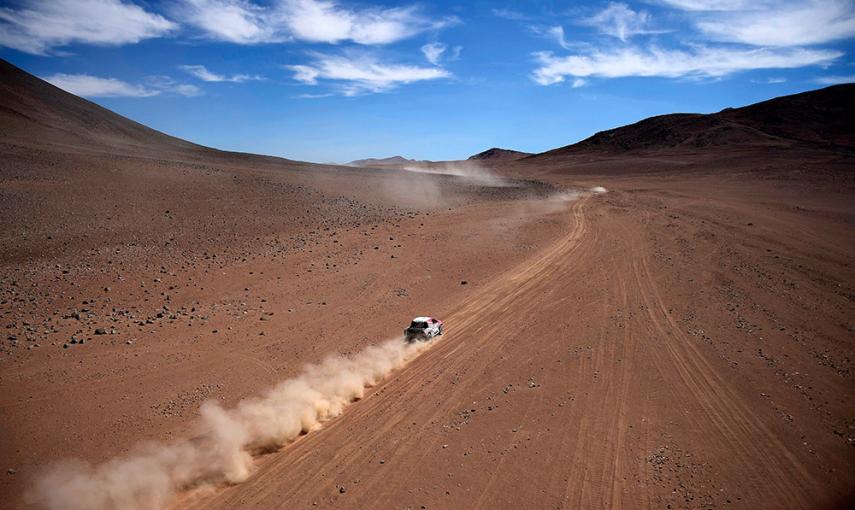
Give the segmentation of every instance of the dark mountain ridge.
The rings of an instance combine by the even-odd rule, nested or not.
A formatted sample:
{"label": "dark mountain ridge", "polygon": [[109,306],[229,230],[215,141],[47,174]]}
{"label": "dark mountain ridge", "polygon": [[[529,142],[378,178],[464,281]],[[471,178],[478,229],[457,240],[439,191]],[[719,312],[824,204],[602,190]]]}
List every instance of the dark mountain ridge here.
{"label": "dark mountain ridge", "polygon": [[468,160],[514,160],[533,155],[530,153],[494,147],[469,157]]}
{"label": "dark mountain ridge", "polygon": [[346,164],[349,166],[366,167],[377,166],[394,166],[418,162],[415,160],[408,159],[399,155],[383,158],[369,158],[352,161]]}
{"label": "dark mountain ridge", "polygon": [[799,145],[849,150],[855,149],[855,84],[844,84],[777,98],[739,108],[728,108],[714,114],[693,114],[679,113],[651,117],[630,125],[600,132],[578,143],[555,149],[533,156],[535,159],[540,156],[592,152],[614,153],[690,149],[721,146],[736,147],[788,147]]}

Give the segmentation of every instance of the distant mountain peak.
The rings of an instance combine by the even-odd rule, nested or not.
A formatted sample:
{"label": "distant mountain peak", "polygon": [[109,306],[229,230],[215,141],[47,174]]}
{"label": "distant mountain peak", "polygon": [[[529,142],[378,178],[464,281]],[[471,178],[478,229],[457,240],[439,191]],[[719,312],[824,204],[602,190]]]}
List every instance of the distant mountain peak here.
{"label": "distant mountain peak", "polygon": [[348,166],[368,167],[373,166],[391,166],[417,162],[414,160],[408,159],[399,155],[395,155],[387,158],[371,158],[356,160],[347,163]]}
{"label": "distant mountain peak", "polygon": [[469,157],[468,160],[513,160],[522,158],[531,155],[530,153],[494,147]]}

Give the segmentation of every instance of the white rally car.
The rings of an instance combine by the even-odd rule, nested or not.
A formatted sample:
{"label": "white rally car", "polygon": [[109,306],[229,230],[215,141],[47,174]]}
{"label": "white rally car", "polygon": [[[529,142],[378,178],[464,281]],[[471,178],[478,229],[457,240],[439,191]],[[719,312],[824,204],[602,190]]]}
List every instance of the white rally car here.
{"label": "white rally car", "polygon": [[414,318],[409,327],[404,330],[406,342],[422,341],[426,341],[443,334],[443,323],[441,320],[426,316],[424,317],[418,317]]}

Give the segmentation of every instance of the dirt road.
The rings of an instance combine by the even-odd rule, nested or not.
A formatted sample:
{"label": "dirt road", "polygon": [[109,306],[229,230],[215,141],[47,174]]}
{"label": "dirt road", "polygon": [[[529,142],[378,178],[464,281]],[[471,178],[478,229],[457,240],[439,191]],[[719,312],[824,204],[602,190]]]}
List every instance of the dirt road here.
{"label": "dirt road", "polygon": [[[258,471],[247,482],[206,495],[192,495],[181,502],[199,507],[233,508],[306,507],[316,504],[352,507],[495,507],[640,508],[738,506],[806,508],[832,505],[845,492],[852,449],[827,430],[817,431],[809,424],[829,418],[806,411],[795,419],[796,407],[782,412],[788,395],[760,392],[766,383],[706,341],[707,335],[687,326],[685,303],[673,299],[675,282],[649,231],[656,221],[651,209],[622,210],[629,196],[621,192],[615,196],[590,196],[575,202],[567,216],[564,236],[463,301],[446,317],[447,333],[441,342],[320,431],[258,461]],[[713,307],[694,312],[709,320],[722,321]],[[694,293],[718,301],[714,286]]]}

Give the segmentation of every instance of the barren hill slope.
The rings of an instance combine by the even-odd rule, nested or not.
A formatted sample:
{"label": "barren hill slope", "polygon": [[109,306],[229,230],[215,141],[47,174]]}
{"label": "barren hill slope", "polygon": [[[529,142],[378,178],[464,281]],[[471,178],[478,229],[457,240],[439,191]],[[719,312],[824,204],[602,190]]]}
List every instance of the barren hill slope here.
{"label": "barren hill slope", "polygon": [[777,98],[740,108],[729,108],[713,114],[692,114],[680,113],[652,117],[630,125],[600,132],[578,143],[545,152],[534,157],[593,152],[618,153],[637,151],[652,151],[690,149],[709,147],[791,147],[795,145],[813,147],[855,149],[855,123],[852,119],[852,113],[855,109],[855,85],[847,84]]}
{"label": "barren hill slope", "polygon": [[137,147],[195,150],[203,147],[165,134],[121,116],[96,104],[64,91],[0,59],[0,139],[29,143],[36,141],[43,143],[109,146],[112,150]]}
{"label": "barren hill slope", "polygon": [[492,161],[501,160],[513,160],[532,155],[530,153],[494,147],[469,157],[468,160],[488,160]]}

